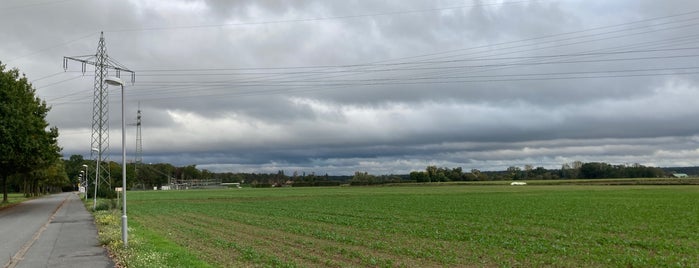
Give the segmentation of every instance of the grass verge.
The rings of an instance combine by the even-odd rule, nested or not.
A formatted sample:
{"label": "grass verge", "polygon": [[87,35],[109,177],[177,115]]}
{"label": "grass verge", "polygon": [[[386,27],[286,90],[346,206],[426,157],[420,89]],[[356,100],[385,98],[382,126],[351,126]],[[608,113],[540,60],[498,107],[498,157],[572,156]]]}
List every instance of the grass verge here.
{"label": "grass verge", "polygon": [[[13,206],[18,204],[24,201],[31,199],[32,198],[29,198],[25,197],[23,193],[9,193],[8,196],[8,201],[9,202],[5,203],[0,202],[0,209]],[[0,200],[1,202],[1,197]]]}
{"label": "grass verge", "polygon": [[[106,210],[98,210],[93,212],[98,232],[99,242],[108,249],[110,256],[118,267],[211,267],[210,265],[200,260],[194,255],[183,248],[165,238],[160,236],[153,232],[145,229],[135,222],[129,222],[129,247],[125,248],[121,239],[121,211],[117,209],[110,209]],[[100,202],[112,202],[108,200],[98,200],[98,207],[100,207]]]}

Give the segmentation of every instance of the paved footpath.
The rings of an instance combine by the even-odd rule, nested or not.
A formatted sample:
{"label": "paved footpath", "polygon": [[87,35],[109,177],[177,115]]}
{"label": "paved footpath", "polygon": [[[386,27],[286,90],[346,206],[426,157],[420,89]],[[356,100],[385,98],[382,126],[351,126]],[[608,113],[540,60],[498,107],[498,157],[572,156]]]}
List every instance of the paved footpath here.
{"label": "paved footpath", "polygon": [[0,237],[2,241],[0,245],[0,265],[6,268],[21,267],[114,267],[112,261],[108,258],[106,250],[100,246],[97,237],[97,232],[92,215],[88,212],[79,198],[75,193],[62,193],[24,202],[11,208],[0,210]]}

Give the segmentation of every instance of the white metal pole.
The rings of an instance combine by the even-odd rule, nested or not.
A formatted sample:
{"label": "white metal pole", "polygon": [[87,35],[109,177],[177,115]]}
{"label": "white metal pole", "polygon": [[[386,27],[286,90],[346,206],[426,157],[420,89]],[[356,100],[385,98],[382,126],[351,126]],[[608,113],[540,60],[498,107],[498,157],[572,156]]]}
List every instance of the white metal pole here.
{"label": "white metal pole", "polygon": [[116,86],[118,84],[121,88],[121,114],[122,136],[122,190],[123,194],[122,221],[122,239],[125,248],[128,247],[128,231],[127,216],[126,193],[126,150],[125,123],[125,112],[124,83],[119,78],[115,77],[109,77],[104,80],[107,84]]}
{"label": "white metal pole", "polygon": [[124,86],[122,82],[121,87],[121,94],[122,100],[121,104],[122,128],[122,186],[123,200],[122,231],[122,238],[125,248],[128,247],[128,235],[127,214],[126,191],[126,149],[125,141],[126,143],[125,133],[125,129],[124,92]]}
{"label": "white metal pole", "polygon": [[95,187],[93,198],[93,211],[96,210],[96,199],[98,187],[99,173],[99,160],[101,152],[98,152],[98,156],[96,159],[96,167],[95,184],[94,189]]}
{"label": "white metal pole", "polygon": [[83,165],[84,168],[85,166],[85,201],[87,201],[87,197],[89,190],[88,192],[89,186],[89,170],[87,165]]}

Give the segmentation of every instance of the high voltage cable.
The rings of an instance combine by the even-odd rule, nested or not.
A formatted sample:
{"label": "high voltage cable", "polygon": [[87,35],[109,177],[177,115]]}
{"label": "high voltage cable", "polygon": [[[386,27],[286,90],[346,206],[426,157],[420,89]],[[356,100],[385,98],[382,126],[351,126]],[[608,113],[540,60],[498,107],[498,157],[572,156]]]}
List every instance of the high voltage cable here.
{"label": "high voltage cable", "polygon": [[34,89],[41,89],[53,86],[54,85],[55,85],[69,81],[74,80],[78,78],[83,77],[82,74],[81,76],[77,76],[69,78],[55,82],[45,85],[40,86],[42,87],[37,87]]}
{"label": "high voltage cable", "polygon": [[[644,32],[638,33],[624,34],[626,35],[608,37],[589,40],[578,41],[574,43],[562,44],[555,44],[550,46],[544,47],[536,47],[532,49],[528,49],[516,51],[510,51],[506,53],[500,53],[500,55],[505,55],[524,52],[528,52],[538,50],[550,48],[554,48],[564,46],[568,46],[576,44],[586,43],[605,40],[612,39],[620,38],[625,36],[629,36],[642,34],[646,34],[652,32],[663,30],[668,30],[666,29],[654,29],[656,30],[651,30]],[[520,64],[523,63],[538,63],[531,60],[526,61],[516,62]],[[516,66],[518,65],[513,65],[509,66],[491,66],[496,67],[503,68]],[[581,38],[579,37],[573,37],[565,39],[567,40]],[[678,27],[684,27],[691,26],[693,25],[683,25]],[[551,63],[557,63],[563,61],[556,61],[554,62],[548,62]],[[347,74],[343,75],[337,75],[334,77],[349,75]],[[484,58],[483,56],[475,58],[478,59]],[[486,71],[484,69],[480,71]],[[548,42],[553,42],[552,40]],[[520,47],[525,45],[520,45]],[[599,50],[604,50],[603,48]]]}
{"label": "high voltage cable", "polygon": [[74,96],[81,94],[85,94],[84,98],[89,99],[87,98],[92,96],[87,95],[87,93],[91,93],[91,90],[82,90],[84,91],[80,91],[65,95],[45,100],[48,102],[59,100],[67,97]]}
{"label": "high voltage cable", "polygon": [[[438,79],[457,79],[480,78],[515,77],[550,76],[570,75],[593,74],[618,73],[646,72],[669,71],[692,70],[699,69],[699,67],[683,67],[661,68],[632,69],[618,70],[583,71],[575,72],[557,72],[535,73],[511,74],[481,75],[462,76],[440,77],[425,77],[399,78],[380,78],[368,79],[346,80],[298,80],[276,81],[273,83],[235,83],[211,81],[201,82],[183,82],[161,83],[155,82],[151,83],[145,82],[134,86],[137,87],[163,86],[166,87],[188,87],[194,85],[200,85],[205,88],[211,86],[284,86],[307,83],[312,84],[321,84],[346,83],[350,85],[354,83],[361,84],[379,82],[383,84],[391,84],[395,81],[433,80]],[[656,75],[664,75],[667,73],[656,73],[652,74],[648,74],[649,76]],[[549,77],[543,77],[542,80],[547,80]],[[683,72],[691,74],[695,72]],[[603,78],[607,76],[599,76]]]}
{"label": "high voltage cable", "polygon": [[454,76],[442,76],[438,77],[420,76],[408,78],[386,78],[386,77],[366,79],[344,80],[289,80],[254,83],[219,81],[187,82],[172,82],[168,83],[154,82],[143,82],[133,86],[138,87],[151,87],[155,86],[172,87],[180,87],[199,86],[203,88],[213,85],[240,86],[276,85],[283,86],[288,84],[301,83],[307,83],[311,84],[343,82],[348,83],[356,81],[360,83],[364,81],[391,81],[402,80],[411,81],[409,80],[442,79],[471,78],[476,77],[501,77],[524,76],[553,76],[560,75],[583,74],[608,73],[637,72],[662,71],[671,71],[697,69],[698,67],[690,66],[688,67],[677,67],[657,68],[635,69],[609,70],[569,72],[555,72],[533,73],[514,73],[506,74],[484,75]]}
{"label": "high voltage cable", "polygon": [[[635,35],[646,34],[652,32],[674,30],[681,28],[691,27],[697,24],[692,24],[690,25],[682,25],[678,27],[670,28],[659,29],[638,33],[634,33],[622,35],[618,35],[606,38],[601,38],[590,40],[586,40],[575,43],[561,44],[557,44],[549,47],[568,46],[573,45],[581,43],[608,40],[614,38],[618,38]],[[591,36],[599,36],[600,34],[596,34],[594,35],[586,35],[580,36],[559,40],[555,40],[547,41],[547,43],[555,42],[559,42],[563,40],[567,40],[587,38]],[[675,21],[667,22],[660,24],[650,25],[656,27],[659,25],[666,25],[695,20],[698,18],[692,18],[681,21]],[[274,83],[275,80],[255,78],[252,80],[260,80],[257,86],[263,86],[262,82],[263,83]],[[519,65],[510,64],[509,66],[527,66],[527,64],[531,65],[554,64],[550,62],[548,63],[519,63]],[[374,70],[366,70],[369,71],[377,71],[376,66],[364,65],[355,65],[350,68],[369,68],[373,66]],[[430,62],[426,60],[421,61],[423,62],[418,61],[411,63],[411,65],[424,64],[440,64],[437,62]],[[456,51],[464,51],[470,49],[462,49],[439,53],[434,53],[430,55],[442,55]],[[554,35],[549,36],[563,36],[568,35],[574,33],[579,33],[588,32],[591,30],[585,30],[576,32]],[[699,11],[695,11],[671,16],[663,17],[662,19],[696,13]],[[535,48],[522,51],[509,52],[505,54],[498,54],[503,55],[514,53],[519,53],[533,50],[537,50],[541,48]],[[608,34],[615,33],[624,32],[624,30],[617,30],[608,32],[602,34]],[[635,76],[642,76],[665,75],[669,74],[644,74],[642,75],[632,75]],[[525,44],[516,46],[516,47],[533,46],[539,43],[534,43],[532,44]],[[419,56],[406,57],[402,59],[426,57],[425,55],[417,55]],[[288,73],[280,73],[280,75],[283,75],[276,80],[283,79],[285,78],[282,76],[288,76]],[[345,75],[356,73],[361,70],[355,70],[350,73],[346,71]],[[322,77],[320,78],[316,77],[315,80],[332,78],[334,77]],[[507,42],[508,43],[521,43],[526,41],[520,40],[519,41]],[[624,76],[603,76],[606,77],[631,77],[628,75]],[[629,25],[635,23],[639,23],[638,22],[633,22],[621,24],[622,25]],[[389,62],[397,60],[401,60],[399,59],[394,59],[392,60],[386,60],[380,62]],[[401,71],[403,70],[392,69],[387,69],[386,71]],[[669,57],[667,56],[656,56],[652,59],[660,59],[660,57]],[[634,30],[645,28],[650,26],[644,26],[642,27],[638,27]],[[605,28],[612,28],[612,26],[607,26],[603,27],[599,27],[600,29]],[[580,77],[583,78],[602,78],[601,76],[599,77]],[[688,74],[693,74],[691,71],[686,73],[682,73],[681,75]],[[340,86],[353,85],[357,84],[347,84],[343,85],[337,84]],[[570,55],[560,56],[561,57],[574,57]],[[572,77],[570,78],[563,78],[566,79],[576,79],[576,77]],[[641,20],[644,21],[655,20],[653,19]],[[674,56],[675,57],[688,56],[686,55],[682,55],[678,56]],[[317,75],[312,73],[306,73],[309,75]],[[459,81],[446,81],[454,83]],[[515,81],[513,80],[501,80],[504,81]],[[588,62],[595,62],[592,60],[588,60]],[[296,82],[302,82],[305,80],[300,80]],[[317,90],[319,89],[311,89],[311,91]],[[511,47],[504,49],[513,49]],[[389,78],[387,79],[398,79],[396,78]],[[206,90],[206,87],[201,87],[205,90]],[[595,60],[600,62],[603,60]],[[319,68],[317,67],[309,67],[312,68]],[[458,56],[465,56],[463,54]],[[609,60],[615,60],[613,59],[606,59]],[[582,62],[575,62],[578,63],[584,63]],[[448,57],[454,57],[453,55]],[[555,79],[561,79],[560,77]],[[485,53],[483,52],[477,52],[480,53]],[[490,67],[495,67],[493,66],[487,66]],[[281,68],[286,68],[284,67],[278,67]],[[329,81],[334,81],[332,80],[326,80]],[[235,85],[231,83],[230,85]],[[529,58],[530,60],[533,58]],[[465,66],[461,66],[462,68]],[[310,79],[306,79],[310,81]]]}
{"label": "high voltage cable", "polygon": [[36,55],[55,48],[67,45],[71,43],[91,37],[97,35],[98,33],[94,32],[96,33],[91,33],[87,35],[82,36],[53,46],[42,48],[26,54],[13,58],[7,61],[8,62],[16,61],[16,60],[31,56]]}
{"label": "high voltage cable", "polygon": [[[467,83],[483,83],[523,81],[534,81],[582,79],[618,78],[633,77],[671,76],[680,75],[692,75],[699,74],[699,70],[695,72],[673,73],[639,74],[617,75],[578,76],[574,77],[529,78],[503,79],[460,80],[442,81],[431,81],[427,82],[421,81],[406,82],[386,83],[380,83],[380,82],[344,84],[342,83],[330,84],[327,86],[340,86],[351,85],[355,86],[359,85],[364,86],[404,85],[444,84]],[[202,97],[225,96],[233,97],[242,96],[260,96],[293,92],[311,92],[321,90],[317,88],[307,89],[298,91],[292,89],[288,90],[277,90],[273,89],[260,91],[232,92],[201,94],[178,96],[165,96],[159,95],[155,98],[145,98],[141,99],[153,102],[161,101],[171,99],[191,98],[187,101],[197,101],[190,97]],[[135,96],[141,96],[136,93]]]}
{"label": "high voltage cable", "polygon": [[31,80],[31,84],[32,83],[46,79],[59,75],[64,74],[66,73],[64,71],[60,71],[53,74],[47,75],[40,78]]}
{"label": "high voltage cable", "polygon": [[[269,80],[265,81],[269,83],[270,81]],[[654,42],[650,42],[648,43],[652,43]],[[189,88],[193,88],[195,87],[191,87]],[[645,45],[645,44],[644,43],[644,45]],[[264,83],[264,80],[263,81]]]}
{"label": "high voltage cable", "polygon": [[[610,40],[611,39],[618,39],[618,38],[631,36],[666,30],[669,29],[655,29],[647,31],[638,33],[630,33],[622,35],[600,38],[589,40],[578,41],[573,43],[555,44],[550,46],[542,47],[537,47],[530,49],[514,51],[509,51],[506,53],[498,53],[501,55],[506,55],[525,52],[529,52],[533,51],[574,45],[593,42]],[[616,30],[618,31],[606,32],[601,34],[587,35],[588,36],[570,37],[565,39],[550,41],[546,43],[551,43],[555,41],[566,41],[575,39],[579,39],[592,36],[598,36],[604,34],[623,32],[625,32],[621,30]],[[677,26],[676,28],[669,28],[674,30],[675,29],[682,28],[699,25],[699,22],[694,24]],[[532,45],[520,45],[514,47],[504,48],[509,49],[530,46]],[[473,59],[479,60],[480,59],[484,59],[484,55]],[[699,16],[691,19],[689,20],[699,20]],[[478,53],[485,53],[490,51],[484,52],[475,52]],[[640,28],[646,28],[645,26]],[[447,58],[446,56],[441,58]]]}
{"label": "high voltage cable", "polygon": [[[253,67],[227,68],[177,69],[141,69],[135,71],[142,72],[176,72],[199,71],[233,70],[260,70],[267,69],[271,70],[280,69],[301,69],[324,68],[347,68],[373,66],[409,64],[415,64],[420,62],[410,62],[406,63],[402,62],[394,63],[389,63],[392,61],[404,59],[437,55],[443,53],[434,53],[432,54],[428,54],[375,62],[362,64],[325,65],[315,66],[300,66],[278,67]],[[454,50],[445,53],[449,53],[454,51],[471,50],[481,48],[489,48],[489,47],[512,43],[521,42],[529,40],[540,39],[558,36],[559,35],[548,35],[550,36],[517,41],[507,42],[464,49]],[[554,41],[564,41],[572,39],[578,39],[593,36],[599,36],[600,34],[574,37]],[[655,27],[662,25],[670,24],[679,22],[668,22],[658,25],[645,25],[636,29]],[[559,34],[560,36],[589,31],[590,30],[582,30],[573,32]],[[627,31],[630,29],[623,29],[610,32],[601,33],[603,34],[615,33]],[[699,17],[694,17],[681,22],[699,20]],[[681,28],[699,25],[697,22],[696,24],[684,25],[677,28]],[[504,48],[505,49],[509,49],[524,46],[530,46],[533,44],[526,44],[514,47]],[[668,29],[656,29],[647,32],[637,33],[640,34]],[[694,12],[682,13],[685,14],[690,14],[699,13],[699,11],[692,11]],[[593,41],[600,41],[607,40],[609,39],[596,39]],[[641,20],[633,23],[644,22],[649,20]],[[620,36],[622,37],[637,34],[628,34]],[[609,27],[600,27],[594,29],[611,28]],[[632,23],[618,24],[621,25],[628,25]],[[448,57],[454,57],[453,55]]]}
{"label": "high voltage cable", "polygon": [[[558,44],[546,47],[539,47],[532,49],[523,50],[517,51],[512,51],[501,55],[512,54],[521,52],[525,52],[533,50],[539,50],[543,49],[563,46],[567,45],[571,45],[589,42],[600,41],[616,38],[620,38],[625,36],[638,35],[647,33],[652,32],[664,30],[668,30],[667,28],[665,29],[656,29],[644,32],[638,33],[632,33],[619,36],[615,36],[602,38],[598,38],[593,40],[589,40],[581,41],[575,43],[563,44]],[[582,36],[580,37],[573,37],[565,39],[564,40],[578,39],[583,38],[589,36]],[[686,27],[694,25],[683,25],[674,28],[679,28]],[[526,45],[519,45],[515,47],[531,46],[532,44]],[[699,18],[692,18],[684,21],[695,20]],[[675,22],[669,22],[664,24],[677,23]],[[358,67],[359,68],[366,68],[366,66]],[[479,57],[477,59],[481,59],[484,57]],[[367,69],[370,71],[375,69]],[[639,28],[644,28],[648,26],[646,26]],[[620,32],[618,31],[612,31],[615,32]],[[608,32],[604,34],[611,33]],[[555,41],[560,41],[559,39]],[[548,42],[553,42],[552,40]],[[598,34],[594,36],[598,36]],[[372,66],[367,66],[370,67]]]}
{"label": "high voltage cable", "polygon": [[[505,43],[518,43],[522,42],[527,41],[550,38],[558,36],[563,36],[572,34],[577,33],[589,32],[594,30],[610,28],[633,24],[642,22],[646,22],[654,20],[665,19],[693,14],[697,13],[698,11],[693,11],[669,16],[659,17],[632,22],[619,24],[610,26],[606,26],[583,30],[579,31],[560,34],[546,36],[537,38],[533,38],[526,40],[522,40],[510,42]],[[435,53],[430,55],[439,55],[449,53],[456,51],[461,51],[473,49],[472,47],[468,49],[463,49],[451,51],[440,53]],[[675,23],[680,23],[677,21],[672,21],[661,24],[663,25]],[[420,56],[406,57],[407,58],[415,58],[424,57],[427,55],[418,55]],[[697,18],[691,18],[684,21],[694,20]],[[533,44],[527,44],[519,46],[530,46]],[[586,37],[587,36],[583,36],[581,37],[574,37],[578,39]],[[640,28],[651,27],[647,25]],[[599,41],[604,39],[598,39],[593,41]],[[390,62],[390,60],[385,61],[380,62]],[[621,32],[621,30],[617,30],[616,32]],[[611,38],[619,38],[618,36]],[[641,32],[636,34],[642,34]],[[485,45],[480,47],[486,47]],[[567,45],[572,45],[571,43]]]}
{"label": "high voltage cable", "polygon": [[[594,31],[604,29],[613,28],[630,25],[653,21],[657,20],[661,20],[695,14],[699,13],[699,10],[695,10],[691,11],[667,16],[663,16],[629,22],[611,25],[596,27],[574,31],[561,33],[529,38],[511,41],[504,42],[493,44],[488,44],[474,47],[464,48],[440,52],[400,58],[399,59],[426,57],[440,55],[462,51],[481,49],[485,48],[489,49],[493,47],[515,43],[520,43],[539,40],[562,36]],[[644,26],[649,28],[650,26]]]}
{"label": "high voltage cable", "polygon": [[[358,71],[352,70],[346,71],[341,68],[399,66],[405,65],[428,64],[451,63],[482,61],[493,61],[523,59],[545,59],[566,57],[599,56],[638,53],[660,52],[673,51],[695,50],[699,49],[699,47],[689,47],[685,48],[650,49],[646,50],[634,50],[610,52],[599,52],[583,53],[561,54],[511,57],[479,58],[445,60],[437,61],[401,62],[393,63],[385,63],[362,65],[358,64],[354,65],[333,65],[311,66],[280,67],[264,68],[216,68],[194,69],[186,69],[172,70],[173,73],[159,74],[168,70],[139,70],[137,71],[147,73],[140,76],[187,76],[210,75],[230,75],[230,73],[183,73],[181,72],[223,71],[272,70],[287,70],[310,69],[341,69],[339,70],[319,70],[292,72],[285,72],[235,73],[239,75],[262,74],[293,74],[316,73],[358,72],[367,72],[382,71],[375,69]],[[399,68],[397,69],[385,69],[383,71],[404,70]],[[645,58],[630,58],[628,59],[646,59]],[[687,55],[691,57],[697,55]],[[468,68],[473,66],[464,66]]]}
{"label": "high voltage cable", "polygon": [[[454,83],[500,82],[523,81],[538,81],[572,79],[609,78],[630,77],[640,77],[695,74],[698,72],[664,73],[635,74],[599,75],[592,76],[588,75],[582,76],[550,77],[541,77],[525,78],[528,76],[544,76],[588,74],[611,73],[636,72],[662,71],[683,70],[697,69],[699,67],[676,67],[672,68],[633,69],[619,70],[607,70],[601,71],[579,72],[545,73],[511,74],[502,75],[449,77],[439,78],[419,77],[411,79],[401,79],[407,82],[402,82],[397,79],[384,78],[374,79],[342,80],[319,80],[315,81],[309,80],[285,81],[250,83],[208,82],[199,82],[170,84],[142,81],[134,87],[154,88],[152,86],[160,86],[163,88],[172,88],[193,87],[203,89],[222,86],[227,87],[232,86],[255,87],[304,86],[310,83],[314,83],[323,85],[342,86],[393,85],[437,84]],[[504,77],[515,77],[517,78],[500,79],[462,80],[470,78],[492,78],[497,76]],[[155,95],[161,94],[153,92],[145,93],[132,94],[136,96]],[[189,93],[186,97],[199,96],[207,96],[211,94]],[[235,93],[228,93],[226,94],[214,94],[217,95],[238,95]],[[435,79],[445,79],[445,81],[432,81]],[[431,80],[415,82],[410,80]],[[620,59],[607,59],[605,60],[614,61]],[[170,98],[178,98],[181,96],[171,96]],[[600,60],[592,60],[592,62],[600,62]],[[687,57],[687,55],[682,55],[677,57]]]}
{"label": "high voltage cable", "polygon": [[[434,81],[430,78],[423,77],[406,80],[405,79],[399,80],[382,79],[351,81],[330,81],[320,85],[340,86],[349,85],[358,86],[411,85],[436,84],[473,83],[500,82],[527,81],[548,81],[555,80],[588,79],[664,76],[689,75],[699,74],[699,67],[679,67],[674,68],[635,69],[625,70],[614,70],[583,72],[538,73],[526,74],[494,75],[474,76],[452,77],[445,79]],[[295,90],[276,90],[241,92],[232,92],[228,91],[221,93],[208,92],[208,94],[202,94],[202,92],[194,92],[188,91],[189,95],[179,96],[172,95],[166,96],[152,92],[134,91],[130,92],[130,96],[149,96],[157,95],[157,98],[142,98],[141,100],[177,99],[185,97],[219,96],[262,95],[272,92],[282,93]],[[247,87],[287,87],[296,85],[280,84],[255,84],[251,85],[240,85]],[[656,71],[671,71],[674,70],[698,70],[696,71],[675,72],[671,73]],[[52,103],[52,105],[59,105],[69,103],[74,103],[74,101],[67,101],[65,102]],[[207,87],[231,86],[228,84],[222,84],[220,85],[211,85]],[[552,75],[564,75],[559,77],[534,77],[537,76],[550,76]],[[173,87],[185,87],[188,85],[173,85]],[[150,86],[135,85],[135,87],[144,87],[148,88]],[[653,72],[657,73],[631,73],[634,72]],[[470,79],[472,78],[488,78],[486,79]],[[497,79],[500,77],[510,77],[508,78]],[[622,74],[625,72],[630,72],[627,74]]]}
{"label": "high voltage cable", "polygon": [[[558,63],[564,63],[601,62],[627,60],[656,59],[671,58],[694,57],[699,55],[675,55],[671,56],[659,56],[647,57],[625,58],[586,60],[555,62]],[[553,64],[549,62],[537,63],[521,63],[517,64],[509,63],[497,65],[462,66],[430,67],[431,68],[455,68],[496,66],[519,65],[534,65]],[[286,83],[293,82],[297,83],[306,82],[324,82],[337,83],[334,85],[366,85],[367,83],[362,83],[360,78],[359,83],[349,83],[339,84],[332,80],[326,81],[321,80],[315,81],[310,80],[284,81],[280,81],[277,83]],[[280,84],[273,84],[268,81],[262,81],[268,84],[263,84],[229,83],[225,83],[225,85],[256,86],[277,86]],[[641,71],[673,70],[681,69],[683,68],[667,68],[663,69],[631,70],[620,70],[604,71],[607,72],[618,72]],[[560,73],[540,73],[538,74],[512,74],[508,76],[530,76],[534,75],[538,76],[549,75],[557,75]],[[632,75],[618,76],[600,76],[603,77],[620,77],[639,76],[637,75]],[[196,84],[201,85],[211,84],[212,82],[195,82]],[[521,81],[521,79],[513,80],[504,80],[487,80],[490,81]],[[668,75],[666,74],[647,74],[641,76],[662,75]],[[145,81],[140,83],[142,84],[158,85]],[[578,77],[570,77],[566,79],[580,78]],[[458,82],[460,81],[447,81],[450,83]],[[551,80],[549,79],[542,79],[540,78],[536,80]],[[385,80],[390,80],[392,79],[381,78]],[[162,84],[161,85],[171,86],[172,85]],[[213,82],[214,83],[222,84],[219,82]],[[595,72],[586,72],[590,74]],[[567,73],[571,75],[576,73]],[[693,67],[685,67],[688,68],[695,68]],[[377,84],[375,83],[368,83],[371,84]],[[419,79],[425,79],[424,77]]]}
{"label": "high voltage cable", "polygon": [[[468,50],[486,47],[502,45],[503,44],[522,42],[533,40],[548,38],[558,36],[570,35],[570,34],[586,32],[601,29],[612,28],[627,25],[635,24],[637,23],[670,18],[683,16],[691,14],[699,13],[699,10],[662,17],[658,17],[630,22],[613,25],[609,26],[605,26],[582,30],[578,31],[539,37],[522,40],[501,43],[492,45],[469,48],[437,53],[421,55],[403,58],[403,59],[410,58],[422,57],[430,55],[436,55],[458,51]],[[308,67],[298,66],[297,68],[319,68],[317,67]],[[151,70],[154,71],[179,71],[177,70]],[[69,43],[87,37],[84,37],[68,42]],[[283,69],[288,67],[277,67]],[[252,69],[262,69],[260,68],[249,68]],[[149,71],[147,70],[138,70],[141,71]],[[373,64],[381,64],[379,62]],[[381,62],[389,62],[390,60],[386,61]],[[275,67],[273,67],[266,69],[271,69]],[[208,70],[215,70],[210,68]],[[351,65],[344,65],[347,66],[353,66]],[[237,69],[243,69],[241,68],[234,68]],[[673,23],[672,21],[667,23]],[[18,59],[16,58],[11,60]]]}
{"label": "high voltage cable", "polygon": [[[453,65],[443,66],[421,67],[413,67],[386,69],[377,69],[365,71],[368,73],[404,71],[425,70],[463,69],[474,68],[507,67],[505,66],[534,66],[556,64],[589,63],[618,62],[625,61],[648,60],[682,58],[699,57],[699,54],[684,54],[682,55],[656,56],[625,58],[596,59],[582,60],[564,60],[552,62],[522,62],[493,64],[471,65]],[[321,73],[325,74],[330,73],[353,73],[358,71],[343,71],[310,72],[302,72],[280,73],[278,74],[296,74],[317,73]],[[184,77],[205,75],[206,76],[216,76],[231,75],[226,73],[216,73],[214,74],[195,74],[179,75]],[[202,84],[206,84],[211,81],[192,81],[190,82],[171,82],[175,84],[189,83]],[[144,75],[145,76],[171,76],[168,74]],[[155,83],[149,81],[143,81],[139,84],[144,84]],[[231,81],[237,83],[245,83],[245,81],[241,81]],[[303,80],[295,80],[298,81],[306,81],[310,79],[305,79]],[[325,78],[319,78],[318,82]],[[263,80],[262,82],[271,82]],[[274,82],[278,80],[270,80]]]}

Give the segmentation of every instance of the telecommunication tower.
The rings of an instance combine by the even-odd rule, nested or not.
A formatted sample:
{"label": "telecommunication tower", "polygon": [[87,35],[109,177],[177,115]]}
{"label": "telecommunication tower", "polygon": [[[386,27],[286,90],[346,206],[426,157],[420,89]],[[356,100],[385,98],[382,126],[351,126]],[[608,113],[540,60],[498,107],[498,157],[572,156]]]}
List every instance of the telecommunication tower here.
{"label": "telecommunication tower", "polygon": [[110,174],[108,158],[109,154],[109,128],[108,97],[107,84],[103,81],[108,75],[110,70],[114,70],[117,77],[120,77],[120,72],[127,72],[131,74],[131,82],[135,83],[135,73],[107,55],[103,31],[101,32],[96,54],[91,55],[64,57],[63,62],[64,71],[68,69],[68,62],[72,60],[82,63],[82,69],[83,75],[86,71],[86,66],[91,65],[95,66],[93,98],[92,130],[91,139],[91,158],[99,164],[99,172],[98,176],[100,180],[109,183]]}

